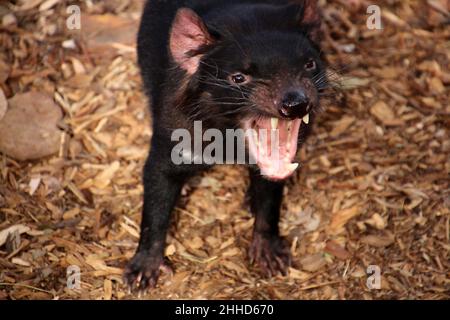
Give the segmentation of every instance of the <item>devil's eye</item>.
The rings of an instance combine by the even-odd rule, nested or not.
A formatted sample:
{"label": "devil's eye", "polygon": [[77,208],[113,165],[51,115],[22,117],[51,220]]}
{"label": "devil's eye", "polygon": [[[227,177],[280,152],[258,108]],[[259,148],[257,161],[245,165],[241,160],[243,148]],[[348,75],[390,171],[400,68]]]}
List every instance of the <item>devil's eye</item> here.
{"label": "devil's eye", "polygon": [[240,73],[237,73],[230,76],[231,83],[232,81],[235,84],[243,84],[249,81],[248,77]]}
{"label": "devil's eye", "polygon": [[310,60],[306,63],[304,67],[306,71],[313,71],[315,70],[317,66],[315,61],[311,59],[312,60]]}

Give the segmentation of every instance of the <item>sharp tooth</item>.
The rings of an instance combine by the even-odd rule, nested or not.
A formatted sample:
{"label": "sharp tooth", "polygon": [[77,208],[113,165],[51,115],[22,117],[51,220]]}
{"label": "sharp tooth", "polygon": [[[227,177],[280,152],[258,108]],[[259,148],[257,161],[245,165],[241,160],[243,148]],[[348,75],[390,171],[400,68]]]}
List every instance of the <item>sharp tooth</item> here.
{"label": "sharp tooth", "polygon": [[308,113],[307,116],[306,114],[303,118],[303,122],[306,124],[309,124],[310,118]]}
{"label": "sharp tooth", "polygon": [[276,130],[278,127],[278,122],[279,122],[278,118],[271,118],[271,126],[272,130]]}
{"label": "sharp tooth", "polygon": [[299,163],[292,163],[287,166],[287,168],[292,172],[296,170],[299,166]]}

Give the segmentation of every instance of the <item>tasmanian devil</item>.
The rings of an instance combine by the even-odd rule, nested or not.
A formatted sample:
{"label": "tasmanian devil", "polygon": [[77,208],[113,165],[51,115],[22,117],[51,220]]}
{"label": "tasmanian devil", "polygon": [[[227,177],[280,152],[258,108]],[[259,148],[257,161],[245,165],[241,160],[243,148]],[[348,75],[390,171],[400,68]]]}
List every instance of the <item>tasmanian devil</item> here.
{"label": "tasmanian devil", "polygon": [[[138,59],[145,89],[151,104],[153,127],[151,150],[145,165],[143,177],[144,199],[140,240],[136,254],[128,264],[124,273],[125,282],[134,290],[145,290],[156,285],[161,269],[168,267],[163,256],[170,217],[185,182],[196,173],[210,168],[211,164],[177,163],[173,162],[173,152],[176,142],[171,138],[174,130],[183,128],[192,132],[196,121],[202,121],[202,130],[215,129],[224,132],[228,129],[252,129],[252,134],[245,136],[247,154],[256,161],[249,163],[250,186],[248,191],[250,208],[255,220],[253,239],[249,251],[250,261],[258,266],[268,276],[286,272],[291,263],[289,248],[279,234],[278,224],[285,180],[293,174],[299,165],[294,162],[298,148],[307,136],[318,110],[321,94],[327,83],[325,67],[319,47],[320,17],[315,0],[151,0],[146,3],[138,36]],[[271,135],[262,140],[272,146],[270,151],[261,147],[260,129],[277,132],[277,145]]]}

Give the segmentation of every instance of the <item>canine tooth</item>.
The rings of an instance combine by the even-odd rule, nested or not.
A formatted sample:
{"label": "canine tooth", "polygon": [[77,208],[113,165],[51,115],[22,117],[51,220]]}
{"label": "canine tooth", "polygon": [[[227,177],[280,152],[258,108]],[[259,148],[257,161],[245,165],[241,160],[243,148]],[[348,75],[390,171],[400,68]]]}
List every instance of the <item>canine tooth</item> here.
{"label": "canine tooth", "polygon": [[292,163],[287,166],[287,168],[292,172],[296,170],[299,166],[299,163]]}
{"label": "canine tooth", "polygon": [[305,124],[309,124],[310,119],[309,114],[306,115],[302,118],[304,119],[302,119]]}
{"label": "canine tooth", "polygon": [[278,124],[279,122],[278,118],[271,118],[271,126],[272,130],[276,130],[278,128]]}

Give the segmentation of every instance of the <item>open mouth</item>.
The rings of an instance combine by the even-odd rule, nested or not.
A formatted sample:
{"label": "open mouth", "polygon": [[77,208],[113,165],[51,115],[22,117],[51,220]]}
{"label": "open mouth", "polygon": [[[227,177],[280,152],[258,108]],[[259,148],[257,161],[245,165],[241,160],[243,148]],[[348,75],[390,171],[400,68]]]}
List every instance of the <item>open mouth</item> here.
{"label": "open mouth", "polygon": [[293,174],[300,165],[293,162],[297,152],[299,134],[302,123],[309,124],[309,114],[302,118],[304,119],[284,120],[276,118],[265,118],[251,119],[245,122],[245,130],[250,133],[246,135],[248,142],[250,155],[259,167],[262,175],[271,180],[282,180],[287,178]]}

